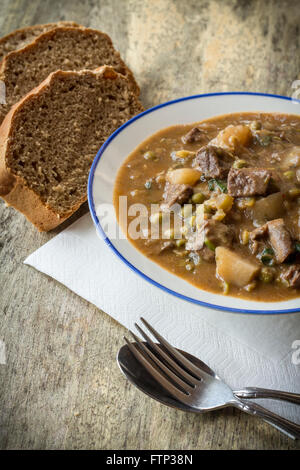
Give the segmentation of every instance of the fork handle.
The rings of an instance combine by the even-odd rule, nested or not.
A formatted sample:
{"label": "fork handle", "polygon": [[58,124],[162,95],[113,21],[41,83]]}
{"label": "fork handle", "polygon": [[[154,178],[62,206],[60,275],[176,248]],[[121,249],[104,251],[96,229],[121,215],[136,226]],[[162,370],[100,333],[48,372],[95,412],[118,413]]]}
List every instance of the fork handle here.
{"label": "fork handle", "polygon": [[241,390],[235,391],[234,390],[234,394],[240,398],[251,399],[267,398],[269,399],[280,400],[289,402],[300,405],[300,394],[292,393],[283,391],[253,387],[248,387]]}
{"label": "fork handle", "polygon": [[240,409],[247,413],[261,418],[268,422],[295,439],[300,439],[300,425],[288,420],[265,408],[255,403],[251,402],[246,402],[240,399],[236,399],[235,406]]}

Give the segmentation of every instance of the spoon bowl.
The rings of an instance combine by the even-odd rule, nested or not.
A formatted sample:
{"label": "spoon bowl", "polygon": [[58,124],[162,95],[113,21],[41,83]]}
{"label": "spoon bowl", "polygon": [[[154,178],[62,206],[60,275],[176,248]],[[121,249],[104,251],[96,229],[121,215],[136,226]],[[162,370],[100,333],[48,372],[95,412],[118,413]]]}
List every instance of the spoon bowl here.
{"label": "spoon bowl", "polygon": [[[127,345],[123,345],[119,351],[117,356],[117,360],[120,370],[127,379],[140,390],[155,400],[165,405],[184,411],[200,413],[205,412],[187,405],[178,401],[169,394],[140,364],[132,354]],[[179,352],[198,367],[204,369],[210,376],[217,377],[213,370],[211,369],[199,359],[191,355],[184,351],[178,349]]]}
{"label": "spoon bowl", "polygon": [[[248,387],[240,391],[232,391],[212,369],[199,359],[184,351],[174,348],[143,319],[141,319],[155,337],[159,340],[159,344],[155,344],[136,323],[137,328],[147,341],[143,342],[131,333],[136,342],[131,344],[125,337],[127,344],[120,349],[116,358],[121,371],[128,380],[140,390],[157,401],[168,406],[185,411],[201,413],[231,406],[235,407],[247,413],[261,418],[293,439],[300,438],[300,426],[252,402],[242,400],[242,398],[264,398],[268,397],[288,401],[299,404],[299,395],[286,392]],[[186,365],[191,375],[187,375],[182,368],[181,373],[192,383],[188,388],[192,391],[185,395],[173,386],[172,382],[173,378],[177,384],[181,385],[185,384],[169,370],[171,379],[168,386],[161,372],[168,371],[165,364],[169,363],[175,370],[180,371],[174,361],[170,363],[170,358],[167,353],[171,351],[180,360],[181,364],[187,360]],[[149,345],[156,350],[156,354],[168,361],[158,361],[161,371],[157,374],[149,362],[150,356],[157,361],[149,349]],[[151,354],[145,363],[146,354]],[[193,379],[194,371],[196,375]]]}

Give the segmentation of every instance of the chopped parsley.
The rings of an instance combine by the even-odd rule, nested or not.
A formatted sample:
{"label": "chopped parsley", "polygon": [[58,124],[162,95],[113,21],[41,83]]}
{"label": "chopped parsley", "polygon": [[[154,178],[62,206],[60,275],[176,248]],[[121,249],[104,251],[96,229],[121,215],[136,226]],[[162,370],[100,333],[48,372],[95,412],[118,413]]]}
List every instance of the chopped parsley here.
{"label": "chopped parsley", "polygon": [[271,248],[265,248],[260,255],[260,258],[261,262],[265,265],[270,266],[274,265],[274,250]]}
{"label": "chopped parsley", "polygon": [[224,181],[213,178],[208,181],[208,186],[210,191],[212,191],[214,190],[216,186],[220,189],[222,193],[227,193],[227,183]]}

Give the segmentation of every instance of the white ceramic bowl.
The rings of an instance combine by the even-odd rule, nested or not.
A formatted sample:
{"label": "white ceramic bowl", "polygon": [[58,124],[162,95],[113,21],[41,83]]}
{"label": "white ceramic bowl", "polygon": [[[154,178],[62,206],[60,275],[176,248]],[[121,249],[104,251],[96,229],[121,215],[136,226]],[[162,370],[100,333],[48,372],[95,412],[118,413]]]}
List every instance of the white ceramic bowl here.
{"label": "white ceramic bowl", "polygon": [[[141,253],[125,238],[112,240],[101,225],[96,209],[103,204],[112,204],[115,179],[118,171],[125,158],[145,139],[159,130],[172,125],[193,123],[204,119],[223,114],[246,111],[277,112],[293,114],[300,114],[300,101],[281,96],[253,93],[233,92],[231,93],[218,93],[192,96],[165,103],[145,111],[132,119],[115,131],[103,145],[99,151],[94,161],[90,172],[88,184],[88,198],[91,214],[98,231],[110,247],[119,258],[121,263],[125,263],[147,282],[150,282],[163,290],[183,299],[202,305],[223,310],[244,313],[270,314],[283,313],[289,313],[300,311],[300,298],[281,302],[261,302],[239,299],[234,297],[211,293],[200,289],[164,269]],[[118,225],[116,216],[113,210],[112,221],[117,229]]]}

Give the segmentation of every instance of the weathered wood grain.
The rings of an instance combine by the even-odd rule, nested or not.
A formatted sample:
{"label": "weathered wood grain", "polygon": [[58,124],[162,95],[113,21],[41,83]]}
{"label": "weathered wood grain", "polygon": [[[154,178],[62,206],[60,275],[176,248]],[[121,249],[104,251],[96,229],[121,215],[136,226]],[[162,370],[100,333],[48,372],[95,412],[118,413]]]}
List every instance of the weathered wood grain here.
{"label": "weathered wood grain", "polygon": [[[0,338],[6,343],[7,365],[0,365],[0,448],[110,449],[294,449],[300,446],[264,423],[235,411],[227,410],[200,416],[182,413],[165,407],[149,399],[126,382],[119,372],[115,358],[125,330],[107,315],[78,297],[56,282],[22,264],[25,257],[57,233],[40,234],[19,214],[0,203],[0,238],[1,261],[0,274]],[[0,0],[0,35],[25,25],[67,19],[100,29],[110,34],[115,44],[134,71],[142,90],[142,99],[146,107],[187,94],[234,90],[247,90],[290,95],[292,82],[300,77],[299,30],[299,1],[262,1],[132,0],[43,0]],[[86,205],[79,213],[87,211]]]}

